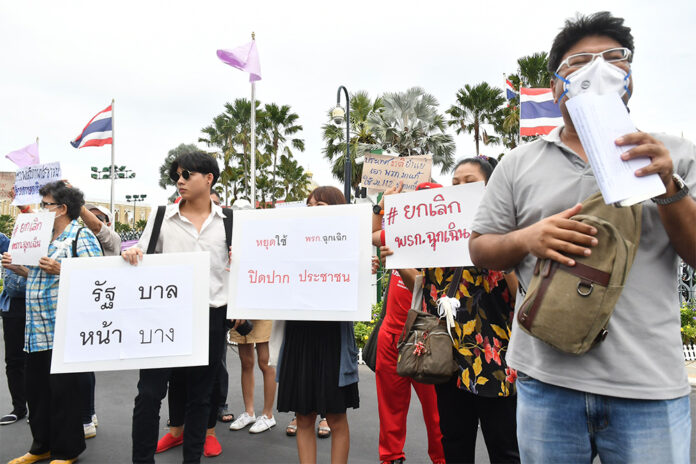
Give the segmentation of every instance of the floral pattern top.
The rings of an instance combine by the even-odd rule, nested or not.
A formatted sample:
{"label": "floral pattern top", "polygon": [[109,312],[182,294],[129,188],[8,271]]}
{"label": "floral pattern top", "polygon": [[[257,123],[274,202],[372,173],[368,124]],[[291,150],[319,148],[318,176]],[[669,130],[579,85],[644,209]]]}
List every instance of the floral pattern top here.
{"label": "floral pattern top", "polygon": [[[485,397],[509,396],[515,394],[516,371],[506,365],[505,356],[509,341],[514,308],[510,292],[502,272],[485,270],[474,267],[464,267],[456,298],[460,300],[460,306],[457,312],[455,328],[452,330],[455,358],[460,368],[459,378],[457,383],[460,388]],[[429,313],[438,314],[437,299],[446,296],[456,268],[430,268],[424,270],[424,300]]]}

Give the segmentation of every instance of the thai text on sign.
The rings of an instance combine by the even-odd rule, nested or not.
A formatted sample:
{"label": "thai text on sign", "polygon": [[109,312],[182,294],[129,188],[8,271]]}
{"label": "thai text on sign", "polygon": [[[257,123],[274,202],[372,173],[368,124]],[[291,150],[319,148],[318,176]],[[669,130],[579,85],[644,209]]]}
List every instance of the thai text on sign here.
{"label": "thai text on sign", "polygon": [[444,188],[430,189],[407,193],[385,196],[384,218],[385,242],[395,254],[387,257],[386,266],[391,269],[410,268],[466,266],[472,264],[469,256],[468,241],[471,235],[471,225],[484,191],[484,184],[479,182]]}
{"label": "thai text on sign", "polygon": [[228,319],[311,320],[370,320],[371,253],[370,234],[371,208],[366,204],[291,209],[235,211],[229,288]]}
{"label": "thai text on sign", "polygon": [[373,154],[366,154],[363,166],[361,184],[371,192],[385,191],[392,187],[397,186],[399,182],[403,182],[403,192],[415,191],[417,185],[424,182],[429,182],[431,178],[432,160],[431,155],[398,157]]}
{"label": "thai text on sign", "polygon": [[8,252],[12,257],[12,263],[15,264],[31,266],[37,266],[41,257],[46,256],[49,244],[51,242],[55,213],[51,212],[35,213],[20,214],[16,217]]}
{"label": "thai text on sign", "polygon": [[120,257],[76,258],[62,261],[52,367],[52,373],[203,365],[207,363],[209,310],[209,252],[146,255],[138,266],[131,266]]}
{"label": "thai text on sign", "polygon": [[52,163],[33,165],[17,169],[14,187],[15,187],[15,199],[12,204],[15,205],[28,205],[40,203],[42,196],[38,193],[41,187],[51,182],[57,181],[62,179],[61,167],[59,162]]}

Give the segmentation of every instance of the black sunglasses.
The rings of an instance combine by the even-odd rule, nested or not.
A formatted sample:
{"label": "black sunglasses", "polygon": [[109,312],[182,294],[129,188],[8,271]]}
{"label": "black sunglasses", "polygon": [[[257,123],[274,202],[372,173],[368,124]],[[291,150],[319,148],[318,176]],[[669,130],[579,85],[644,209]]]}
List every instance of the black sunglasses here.
{"label": "black sunglasses", "polygon": [[48,206],[56,206],[61,205],[61,203],[51,202],[47,202],[41,201],[40,203],[40,207],[43,208],[44,208]]}
{"label": "black sunglasses", "polygon": [[171,173],[170,177],[174,182],[178,182],[181,176],[182,178],[183,176],[184,180],[189,180],[190,177],[192,173],[195,173],[195,171],[190,171],[186,169],[182,169],[181,175],[177,172]]}

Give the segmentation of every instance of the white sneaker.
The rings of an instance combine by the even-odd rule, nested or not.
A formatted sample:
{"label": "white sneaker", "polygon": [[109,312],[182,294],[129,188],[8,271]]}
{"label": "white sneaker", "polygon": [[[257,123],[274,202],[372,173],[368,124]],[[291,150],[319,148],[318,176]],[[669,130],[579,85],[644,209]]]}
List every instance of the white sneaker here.
{"label": "white sneaker", "polygon": [[249,430],[249,433],[260,433],[265,431],[276,425],[276,421],[274,417],[269,418],[265,415],[260,416]]}
{"label": "white sneaker", "polygon": [[91,422],[88,424],[83,424],[84,436],[85,440],[86,439],[92,438],[96,436],[96,428],[95,423]]}
{"label": "white sneaker", "polygon": [[93,423],[95,427],[97,427],[99,426],[98,419],[96,414],[93,414],[91,418]]}
{"label": "white sneaker", "polygon": [[231,430],[240,430],[253,423],[256,422],[256,418],[255,414],[250,416],[246,411],[237,417],[239,418],[232,422],[229,428]]}

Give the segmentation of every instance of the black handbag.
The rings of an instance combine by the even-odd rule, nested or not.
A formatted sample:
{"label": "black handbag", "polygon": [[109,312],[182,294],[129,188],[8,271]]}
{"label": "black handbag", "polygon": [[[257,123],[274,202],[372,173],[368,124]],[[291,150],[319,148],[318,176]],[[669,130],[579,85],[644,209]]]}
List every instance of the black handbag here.
{"label": "black handbag", "polygon": [[376,371],[377,343],[380,329],[386,313],[388,292],[391,280],[391,272],[384,291],[382,302],[382,309],[379,320],[377,321],[364,346],[362,352],[362,358],[366,365],[374,372]]}

